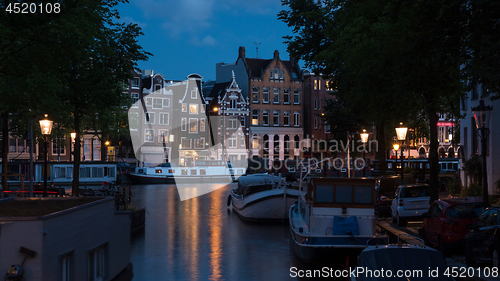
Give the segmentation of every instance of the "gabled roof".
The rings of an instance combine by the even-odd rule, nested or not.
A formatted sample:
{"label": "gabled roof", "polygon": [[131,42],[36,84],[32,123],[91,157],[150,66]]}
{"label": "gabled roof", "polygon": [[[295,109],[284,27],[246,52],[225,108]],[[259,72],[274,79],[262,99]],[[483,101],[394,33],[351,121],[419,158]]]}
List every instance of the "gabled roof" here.
{"label": "gabled roof", "polygon": [[248,67],[249,73],[249,77],[258,77],[258,78],[262,77],[262,73],[269,65],[273,60],[273,59],[266,60],[262,59],[249,58],[245,58]]}

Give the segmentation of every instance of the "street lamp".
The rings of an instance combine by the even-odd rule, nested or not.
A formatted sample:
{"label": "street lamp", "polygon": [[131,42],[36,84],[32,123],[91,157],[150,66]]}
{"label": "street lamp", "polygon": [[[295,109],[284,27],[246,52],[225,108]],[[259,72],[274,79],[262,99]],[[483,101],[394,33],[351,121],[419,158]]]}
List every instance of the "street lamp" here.
{"label": "street lamp", "polygon": [[40,125],[42,134],[44,135],[44,182],[43,193],[43,197],[47,197],[47,164],[48,144],[48,137],[51,133],[53,122],[53,121],[47,119],[48,114],[45,114],[45,119],[43,120],[39,120]]}
{"label": "street lamp", "polygon": [[360,134],[361,140],[364,146],[363,153],[364,164],[363,171],[363,177],[367,176],[366,175],[366,160],[365,156],[366,148],[366,144],[368,141],[369,134],[368,133],[367,134],[365,129],[363,129],[363,133]]}
{"label": "street lamp", "polygon": [[[406,139],[408,129],[409,128],[401,126],[404,124],[401,121],[400,124],[401,127],[397,128],[395,128],[397,137],[397,140],[402,142],[403,143]],[[403,151],[401,151],[401,157],[400,155],[401,161],[401,184],[405,183],[404,182],[404,176]],[[409,158],[409,154],[408,152],[408,156]]]}
{"label": "street lamp", "polygon": [[483,197],[485,206],[489,206],[488,197],[487,172],[486,163],[487,145],[486,143],[488,138],[489,132],[489,128],[486,127],[488,124],[491,116],[492,106],[485,106],[484,100],[480,100],[479,106],[471,108],[476,122],[476,127],[481,133],[480,138],[481,136],[481,141],[482,149],[481,153],[482,157],[482,177]]}
{"label": "street lamp", "polygon": [[400,145],[398,143],[394,143],[393,146],[394,151],[395,149],[396,156],[395,167],[393,167],[394,172],[395,171],[397,170],[397,166],[398,152],[397,152],[399,149]]}

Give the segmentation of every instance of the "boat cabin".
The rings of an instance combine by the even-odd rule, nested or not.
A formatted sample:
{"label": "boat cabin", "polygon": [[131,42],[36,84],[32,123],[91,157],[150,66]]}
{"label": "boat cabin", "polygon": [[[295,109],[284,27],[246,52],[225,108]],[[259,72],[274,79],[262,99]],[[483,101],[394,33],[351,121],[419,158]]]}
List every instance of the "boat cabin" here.
{"label": "boat cabin", "polygon": [[375,189],[375,180],[364,178],[312,178],[307,190],[306,196],[302,198],[301,211],[304,215],[303,218],[308,232],[321,235],[351,235],[370,236],[375,235],[375,220],[374,207],[376,202]]}

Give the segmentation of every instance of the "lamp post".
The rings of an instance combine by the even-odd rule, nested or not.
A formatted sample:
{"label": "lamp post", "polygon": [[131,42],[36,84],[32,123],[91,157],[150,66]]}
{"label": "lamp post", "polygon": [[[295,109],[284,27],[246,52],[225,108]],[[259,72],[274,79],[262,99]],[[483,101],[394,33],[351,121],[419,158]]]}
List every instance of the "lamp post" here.
{"label": "lamp post", "polygon": [[47,164],[48,144],[48,137],[51,133],[53,122],[53,121],[47,119],[48,114],[45,114],[45,119],[43,120],[39,120],[40,125],[42,134],[44,137],[44,182],[43,193],[43,197],[47,197]]}
{"label": "lamp post", "polygon": [[397,170],[397,166],[398,152],[397,152],[399,149],[400,145],[398,143],[394,143],[393,145],[393,149],[394,149],[396,154],[396,158],[394,170]]}
{"label": "lamp post", "polygon": [[363,177],[367,176],[366,175],[366,160],[365,156],[366,148],[366,144],[368,140],[369,134],[365,132],[367,131],[364,129],[363,128],[363,133],[360,134],[361,139],[361,143],[362,141],[364,147],[363,152],[364,165],[363,170]]}
{"label": "lamp post", "polygon": [[[400,125],[401,127],[395,128],[398,142],[399,141],[401,141],[402,144],[404,140],[405,141],[408,129],[407,127],[403,127],[403,123],[401,121]],[[401,162],[401,184],[404,184],[404,171],[403,156],[403,152],[402,150],[400,154]]]}
{"label": "lamp post", "polygon": [[485,106],[484,100],[480,100],[479,106],[471,108],[476,122],[476,127],[480,132],[482,151],[481,150],[482,160],[482,182],[484,205],[489,207],[488,196],[487,172],[486,163],[487,145],[487,141],[489,133],[489,128],[485,126],[487,126],[489,122],[491,116],[492,106]]}

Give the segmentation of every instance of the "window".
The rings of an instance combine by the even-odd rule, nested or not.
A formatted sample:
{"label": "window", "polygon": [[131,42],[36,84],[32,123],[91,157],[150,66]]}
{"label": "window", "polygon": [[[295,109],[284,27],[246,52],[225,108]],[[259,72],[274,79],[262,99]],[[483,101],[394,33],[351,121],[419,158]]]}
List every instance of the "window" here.
{"label": "window", "polygon": [[236,148],[237,144],[237,142],[236,137],[230,137],[229,140],[229,148]]}
{"label": "window", "polygon": [[170,107],[170,98],[164,98],[166,99],[162,99],[163,103],[163,107],[168,107],[166,108]]}
{"label": "window", "polygon": [[189,113],[192,114],[197,114],[198,112],[198,105],[196,104],[190,104],[189,107]]}
{"label": "window", "polygon": [[324,127],[325,133],[330,133],[330,125],[327,124],[327,121],[324,122]]}
{"label": "window", "polygon": [[318,102],[316,98],[314,101],[314,108],[315,110],[318,109]]}
{"label": "window", "polygon": [[202,105],[200,105],[200,111],[201,113],[205,113],[205,107],[202,103]]}
{"label": "window", "polygon": [[445,128],[443,127],[439,127],[439,137],[438,135],[439,142],[444,142]]}
{"label": "window", "polygon": [[284,118],[283,125],[285,126],[289,126],[290,124],[290,113],[289,111],[285,111],[284,114]]}
{"label": "window", "polygon": [[159,124],[162,125],[168,125],[169,123],[169,113],[160,113],[160,117]]}
{"label": "window", "polygon": [[189,133],[197,133],[198,131],[198,119],[196,118],[189,118],[189,125],[190,123]]}
{"label": "window", "polygon": [[229,129],[235,129],[237,128],[237,124],[238,120],[235,118],[230,118],[229,121],[230,121],[229,124]]}
{"label": "window", "polygon": [[197,97],[197,89],[193,89],[192,91],[191,89],[191,97],[192,99],[196,99]]}
{"label": "window", "polygon": [[200,120],[200,131],[203,132],[205,131],[205,119],[203,118],[201,119]]}
{"label": "window", "polygon": [[258,125],[259,123],[259,111],[257,110],[252,110],[252,125]]}
{"label": "window", "polygon": [[186,131],[187,129],[187,120],[186,118],[182,118],[181,121],[181,131]]}
{"label": "window", "polygon": [[269,103],[269,88],[263,88],[263,103]]}
{"label": "window", "polygon": [[318,121],[317,123],[317,118],[315,118],[314,121],[314,128],[317,129],[317,125]]}
{"label": "window", "polygon": [[160,90],[161,92],[162,86],[157,84],[155,86],[155,91],[159,93],[161,93]]}
{"label": "window", "polygon": [[187,112],[187,105],[188,104],[184,103],[182,105],[182,112]]}
{"label": "window", "polygon": [[253,87],[252,90],[252,102],[255,103],[259,103],[259,88]]}
{"label": "window", "polygon": [[204,149],[205,147],[205,138],[201,138],[197,140],[195,140],[195,145],[194,145],[195,147],[193,148],[198,149]]}
{"label": "window", "polygon": [[300,147],[300,139],[298,135],[295,135],[294,138],[294,145],[295,149],[299,149]]}
{"label": "window", "polygon": [[191,148],[191,139],[188,139],[184,137],[181,137],[181,148],[183,149],[187,149]]}
{"label": "window", "polygon": [[151,98],[147,97],[146,100],[146,105],[147,107],[151,107],[153,102],[153,98]]}
{"label": "window", "polygon": [[145,124],[155,124],[155,114],[154,112],[152,113],[146,113]]}
{"label": "window", "polygon": [[132,86],[134,88],[139,88],[140,83],[140,79],[137,77],[136,77],[134,78],[133,78],[131,87]]}
{"label": "window", "polygon": [[[52,155],[65,155],[64,137],[57,137],[57,136],[53,138],[52,145]],[[17,140],[21,142],[19,145],[20,147],[19,152],[21,152],[23,147],[23,142],[22,138]]]}
{"label": "window", "polygon": [[298,89],[294,89],[294,104],[300,104],[300,91]]}
{"label": "window", "polygon": [[258,136],[254,134],[252,138],[252,148],[259,148],[259,143]]}
{"label": "window", "polygon": [[235,109],[237,108],[237,100],[235,99],[231,99],[230,102],[230,108]]}
{"label": "window", "polygon": [[246,146],[245,141],[245,137],[246,136],[242,135],[240,137],[240,145],[241,147],[245,147]]}
{"label": "window", "polygon": [[145,132],[145,142],[154,142],[154,130],[152,129],[146,129]]}
{"label": "window", "polygon": [[73,254],[71,253],[61,257],[61,271],[62,281],[70,281],[74,280],[74,273],[73,275],[74,267]]}
{"label": "window", "polygon": [[240,119],[240,124],[243,129],[246,125],[245,118],[245,116],[241,116]]}
{"label": "window", "polygon": [[162,109],[163,107],[163,103],[162,99],[158,98],[153,98],[153,109]]}
{"label": "window", "polygon": [[263,113],[263,125],[268,126],[269,124],[269,112],[268,110],[264,110]]}
{"label": "window", "polygon": [[278,104],[280,103],[279,98],[279,93],[280,89],[278,88],[274,88],[273,103]]}
{"label": "window", "polygon": [[106,250],[105,246],[102,246],[97,249],[89,253],[89,281],[96,281],[105,280],[107,271],[106,268],[107,260],[106,262],[107,257]]}
{"label": "window", "polygon": [[284,89],[284,96],[283,100],[284,104],[289,104],[290,102],[290,90],[288,89]]}
{"label": "window", "polygon": [[158,139],[159,143],[167,143],[169,139],[169,130],[167,129],[161,129],[160,131],[159,129]]}
{"label": "window", "polygon": [[135,104],[139,101],[139,93],[131,93],[132,103]]}
{"label": "window", "polygon": [[294,126],[300,126],[300,112],[294,112]]}
{"label": "window", "polygon": [[279,116],[280,112],[278,110],[274,110],[273,115],[273,124],[274,126],[278,126],[280,125],[279,120]]}
{"label": "window", "polygon": [[95,160],[99,161],[101,157],[101,141],[99,140],[93,140],[93,160]]}
{"label": "window", "polygon": [[318,81],[316,78],[314,81],[314,90],[318,90]]}

